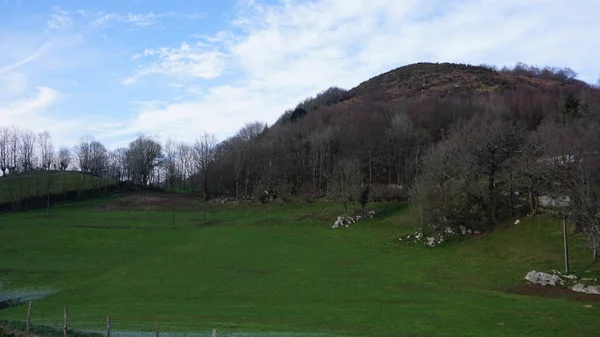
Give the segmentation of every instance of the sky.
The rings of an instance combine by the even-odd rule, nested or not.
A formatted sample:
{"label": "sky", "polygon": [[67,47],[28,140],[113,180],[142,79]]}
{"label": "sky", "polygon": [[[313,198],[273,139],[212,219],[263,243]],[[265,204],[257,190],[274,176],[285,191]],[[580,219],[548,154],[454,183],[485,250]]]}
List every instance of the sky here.
{"label": "sky", "polygon": [[51,133],[56,147],[75,146],[81,137],[91,135],[112,149],[126,145],[141,133],[155,138],[191,142],[207,131],[222,140],[232,135],[246,123],[259,120],[271,125],[286,109],[293,108],[298,102],[333,85],[349,89],[372,77],[400,66],[417,62],[454,62],[474,64],[513,65],[518,62],[543,66],[571,67],[587,83],[596,83],[600,70],[600,1],[592,0],[267,0],[131,0],[109,1],[71,0],[0,0],[0,126],[13,126]]}

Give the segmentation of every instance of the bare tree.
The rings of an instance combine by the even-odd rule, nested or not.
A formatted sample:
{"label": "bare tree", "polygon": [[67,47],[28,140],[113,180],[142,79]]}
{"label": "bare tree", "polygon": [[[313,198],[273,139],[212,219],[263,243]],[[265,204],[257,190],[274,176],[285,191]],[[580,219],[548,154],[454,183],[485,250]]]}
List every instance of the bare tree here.
{"label": "bare tree", "polygon": [[215,150],[217,141],[214,135],[205,133],[195,143],[193,147],[194,160],[198,172],[202,175],[203,194],[205,202],[209,199],[208,180],[209,174],[215,159]]}
{"label": "bare tree", "polygon": [[340,160],[335,167],[333,178],[329,183],[329,191],[342,203],[344,215],[348,213],[349,206],[357,201],[362,187],[362,175],[360,167],[360,161],[356,158],[349,157],[340,159]]}
{"label": "bare tree", "polygon": [[58,165],[60,170],[63,171],[67,170],[71,162],[71,153],[69,149],[64,147],[59,150],[58,157]]}
{"label": "bare tree", "polygon": [[600,171],[597,163],[588,163],[585,158],[584,161],[576,164],[571,168],[566,191],[570,198],[569,211],[570,209],[570,217],[575,223],[578,228],[586,235],[589,248],[592,250],[593,258],[597,259],[599,255],[600,245]]}
{"label": "bare tree", "polygon": [[176,159],[177,163],[177,167],[180,183],[180,187],[184,189],[186,188],[188,179],[190,178],[194,168],[194,152],[192,147],[185,143],[179,143],[177,147],[177,155]]}
{"label": "bare tree", "polygon": [[161,163],[162,157],[162,146],[156,141],[147,136],[139,136],[137,139],[130,143],[127,152],[127,169],[134,183],[142,187],[142,192],[148,184],[153,170]]}
{"label": "bare tree", "polygon": [[36,137],[32,130],[25,130],[21,132],[21,141],[20,154],[21,160],[20,164],[23,171],[29,171],[35,168],[35,161],[34,150]]}
{"label": "bare tree", "polygon": [[175,144],[172,139],[169,138],[164,144],[163,148],[164,150],[164,157],[163,166],[166,174],[165,181],[166,187],[171,189],[171,190],[175,188],[175,184],[177,169],[176,157],[177,155],[177,149]]}
{"label": "bare tree", "polygon": [[7,172],[9,165],[10,149],[9,144],[11,136],[11,130],[7,127],[2,127],[0,130],[0,171],[2,172],[2,176],[4,176],[9,172]]}
{"label": "bare tree", "polygon": [[38,134],[38,142],[40,158],[40,165],[43,170],[50,170],[54,159],[54,150],[52,142],[50,133],[48,131],[44,131]]}
{"label": "bare tree", "polygon": [[79,167],[82,172],[89,173],[93,175],[100,176],[105,173],[108,162],[108,152],[104,146],[99,142],[90,137],[84,137],[80,142],[80,144],[75,147],[75,152],[79,163]]}

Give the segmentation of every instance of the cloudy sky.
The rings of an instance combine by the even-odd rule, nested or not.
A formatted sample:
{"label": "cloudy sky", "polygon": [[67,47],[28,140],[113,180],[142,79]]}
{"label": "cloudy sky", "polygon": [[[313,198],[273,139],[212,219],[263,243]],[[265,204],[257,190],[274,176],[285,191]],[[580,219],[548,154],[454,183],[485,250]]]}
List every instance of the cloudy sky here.
{"label": "cloudy sky", "polygon": [[595,83],[600,73],[600,1],[590,0],[313,0],[309,1],[223,0],[131,0],[109,1],[69,0],[0,0],[0,125],[50,131],[57,146],[73,146],[82,135],[93,135],[111,148],[124,145],[139,133],[189,142],[204,132],[214,133],[221,140],[233,134],[245,123],[256,120],[272,123],[285,109],[293,107],[300,100],[333,85],[350,88],[371,77],[399,66],[422,61],[512,65],[519,61],[530,64],[572,67],[583,81]]}

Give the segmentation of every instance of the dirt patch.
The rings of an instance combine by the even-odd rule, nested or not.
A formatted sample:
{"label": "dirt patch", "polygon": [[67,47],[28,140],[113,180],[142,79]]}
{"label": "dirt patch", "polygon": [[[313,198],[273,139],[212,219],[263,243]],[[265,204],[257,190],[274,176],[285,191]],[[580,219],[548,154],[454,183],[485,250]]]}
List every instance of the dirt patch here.
{"label": "dirt patch", "polygon": [[201,199],[193,195],[177,194],[149,194],[145,195],[133,194],[123,194],[118,199],[98,206],[94,210],[98,212],[121,211],[142,211],[157,210],[162,211],[171,210],[174,206],[177,211],[188,210],[192,209],[198,211],[202,205]]}
{"label": "dirt patch", "polygon": [[545,286],[530,284],[522,284],[508,292],[521,295],[536,296],[547,298],[554,298],[567,299],[576,301],[589,302],[600,302],[600,295],[595,295],[576,292],[566,288],[549,286]]}

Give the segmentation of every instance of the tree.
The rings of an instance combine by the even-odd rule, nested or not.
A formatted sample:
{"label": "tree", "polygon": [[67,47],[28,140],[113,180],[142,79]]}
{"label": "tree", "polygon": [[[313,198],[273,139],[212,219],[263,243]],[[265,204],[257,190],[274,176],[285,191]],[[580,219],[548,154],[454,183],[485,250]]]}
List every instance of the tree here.
{"label": "tree", "polygon": [[137,139],[130,143],[127,152],[127,169],[134,183],[142,187],[142,192],[148,184],[153,170],[161,163],[162,157],[162,146],[156,141],[146,136],[139,136]]}
{"label": "tree", "polygon": [[21,143],[20,152],[21,162],[20,162],[22,170],[26,172],[32,170],[35,166],[35,161],[34,150],[36,137],[32,130],[25,130],[21,132]]}
{"label": "tree", "polygon": [[9,156],[10,158],[9,149],[10,149],[9,144],[11,133],[10,129],[7,127],[2,127],[0,130],[0,170],[3,176],[7,175],[7,171],[9,166]]}
{"label": "tree", "polygon": [[194,143],[193,150],[194,159],[197,171],[202,176],[203,194],[204,201],[207,201],[209,197],[208,182],[208,177],[213,163],[215,159],[215,150],[217,141],[214,135],[205,133]]}
{"label": "tree", "polygon": [[50,133],[48,131],[44,131],[38,134],[38,142],[40,158],[40,165],[43,170],[50,170],[54,159],[54,150],[52,142]]}
{"label": "tree", "polygon": [[356,158],[349,157],[340,159],[335,167],[333,178],[330,182],[329,192],[342,203],[344,216],[348,213],[348,209],[350,205],[355,203],[359,198],[359,194],[362,188],[362,175],[360,167],[360,161]]}
{"label": "tree", "polygon": [[63,171],[67,170],[71,162],[71,153],[69,149],[64,147],[59,150],[58,157],[58,162],[59,168],[62,172]]}
{"label": "tree", "polygon": [[75,153],[78,160],[79,168],[83,172],[98,176],[102,176],[105,172],[108,164],[108,152],[104,146],[99,142],[90,137],[86,137],[81,140],[79,145],[75,147]]}
{"label": "tree", "polygon": [[570,198],[569,209],[570,213],[569,218],[574,221],[577,227],[584,233],[587,238],[588,246],[592,251],[594,260],[598,258],[600,247],[600,171],[597,165],[590,165],[584,162],[575,164],[571,169],[566,191]]}
{"label": "tree", "polygon": [[170,137],[165,143],[163,147],[164,151],[164,155],[163,166],[166,174],[165,181],[165,186],[172,190],[175,188],[175,184],[177,169],[177,165],[176,161],[177,151],[176,145]]}
{"label": "tree", "polygon": [[563,125],[566,124],[567,117],[573,118],[577,118],[579,116],[580,112],[581,101],[577,96],[570,92],[565,99],[564,104],[562,108],[562,119]]}

